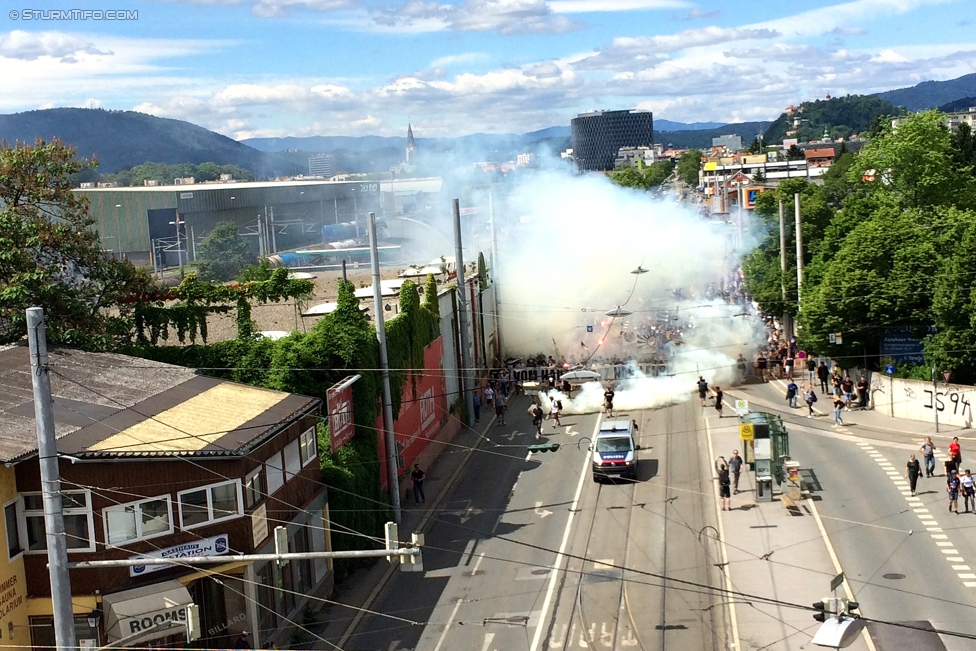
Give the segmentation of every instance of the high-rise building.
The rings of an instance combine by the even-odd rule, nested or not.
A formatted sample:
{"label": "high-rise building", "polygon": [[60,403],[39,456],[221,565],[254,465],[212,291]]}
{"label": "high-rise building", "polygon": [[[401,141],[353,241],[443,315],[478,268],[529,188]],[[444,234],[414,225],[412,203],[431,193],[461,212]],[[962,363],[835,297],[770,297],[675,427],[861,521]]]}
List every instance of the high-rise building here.
{"label": "high-rise building", "polygon": [[317,154],[308,158],[308,167],[310,176],[322,176],[327,178],[332,176],[334,172],[333,156],[330,154]]}
{"label": "high-rise building", "polygon": [[580,114],[571,121],[573,155],[578,169],[589,171],[606,171],[614,169],[614,162],[621,147],[653,147],[653,117],[651,112],[639,110],[619,110],[617,111],[594,111]]}
{"label": "high-rise building", "polygon": [[412,131],[412,127],[408,122],[408,127],[406,147],[406,155],[405,162],[410,165],[412,156],[416,149],[415,139]]}

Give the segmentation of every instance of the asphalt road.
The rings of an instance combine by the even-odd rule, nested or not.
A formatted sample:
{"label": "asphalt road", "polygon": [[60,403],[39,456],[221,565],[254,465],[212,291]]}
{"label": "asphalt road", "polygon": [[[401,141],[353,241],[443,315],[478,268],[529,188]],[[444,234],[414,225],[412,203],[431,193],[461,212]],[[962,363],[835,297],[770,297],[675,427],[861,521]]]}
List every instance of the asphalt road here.
{"label": "asphalt road", "polygon": [[[818,508],[831,541],[865,617],[976,636],[976,514],[948,514],[944,475],[919,480],[917,496],[912,497],[903,476],[909,455],[917,450],[924,437],[860,427],[858,412],[843,414],[850,427],[831,428],[829,418],[811,419],[797,418],[799,410],[762,408],[782,413],[790,431],[791,455],[812,471]],[[930,633],[872,623],[869,628],[878,651],[952,651],[976,648],[976,639]],[[773,387],[755,388],[748,393],[782,403]]]}
{"label": "asphalt road", "polygon": [[[600,421],[600,415],[565,416],[560,429],[547,422],[543,439],[536,440],[527,412],[528,400],[520,397],[510,407],[507,426],[495,425],[434,515],[424,550],[425,574],[396,573],[372,607],[375,612],[419,622],[416,626],[381,615],[366,617],[345,648],[349,650],[485,651],[579,649],[584,648],[654,650],[727,648],[724,600],[706,591],[708,585],[718,585],[718,552],[710,536],[701,534],[716,518],[704,440],[695,426],[695,412],[688,403],[665,409],[616,415],[637,420],[643,449],[637,482],[622,480],[600,484],[592,481],[586,448]],[[559,451],[528,456],[526,445],[538,442],[561,443]]]}

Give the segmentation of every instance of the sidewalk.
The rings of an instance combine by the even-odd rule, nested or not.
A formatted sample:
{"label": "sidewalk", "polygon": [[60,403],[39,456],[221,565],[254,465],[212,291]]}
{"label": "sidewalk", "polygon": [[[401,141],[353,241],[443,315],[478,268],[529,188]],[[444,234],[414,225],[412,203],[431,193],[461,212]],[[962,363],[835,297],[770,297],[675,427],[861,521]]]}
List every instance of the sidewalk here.
{"label": "sidewalk", "polygon": [[[412,498],[405,499],[405,487],[409,486],[409,478],[400,486],[402,519],[399,529],[400,541],[409,541],[411,533],[424,532],[429,520],[436,512],[477,447],[488,435],[495,420],[494,413],[482,410],[482,419],[473,429],[463,426],[458,434],[448,442],[432,441],[428,450],[435,448],[435,461],[425,470],[427,477],[424,483],[425,494],[431,501],[416,507]],[[347,638],[360,623],[373,602],[399,567],[382,560],[356,570],[337,586],[330,600],[337,603],[324,606],[319,613],[324,622],[308,629],[325,641],[316,638],[307,648],[331,650],[353,646]]]}
{"label": "sidewalk", "polygon": [[[773,502],[757,503],[753,474],[744,464],[737,493],[732,495],[732,511],[719,513],[727,560],[727,575],[735,592],[768,598],[808,607],[829,594],[830,580],[840,572],[828,543],[813,499],[796,500],[796,506],[789,508],[778,497],[785,485],[777,488]],[[820,624],[814,620],[812,611],[765,603],[742,596],[735,596],[731,601],[740,649],[763,649],[767,651],[797,651],[811,648],[810,641]],[[739,419],[735,417],[718,418],[713,409],[706,407],[703,411],[712,455],[730,458],[732,450],[742,451],[739,435]],[[849,649],[856,651],[873,651],[863,633]],[[712,463],[713,474],[717,501],[717,474]],[[845,596],[842,590],[836,596]]]}

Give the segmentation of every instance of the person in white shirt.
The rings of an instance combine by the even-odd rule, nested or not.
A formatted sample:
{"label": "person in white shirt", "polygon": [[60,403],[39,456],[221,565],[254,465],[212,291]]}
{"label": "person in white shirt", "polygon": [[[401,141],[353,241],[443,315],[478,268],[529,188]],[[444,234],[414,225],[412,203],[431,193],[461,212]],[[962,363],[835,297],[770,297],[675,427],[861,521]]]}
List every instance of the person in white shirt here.
{"label": "person in white shirt", "polygon": [[487,405],[493,405],[494,401],[494,391],[490,386],[485,389],[485,401]]}
{"label": "person in white shirt", "polygon": [[974,478],[971,474],[969,468],[959,477],[960,485],[960,489],[963,495],[965,510],[968,513],[972,512],[976,514],[976,490],[974,490]]}

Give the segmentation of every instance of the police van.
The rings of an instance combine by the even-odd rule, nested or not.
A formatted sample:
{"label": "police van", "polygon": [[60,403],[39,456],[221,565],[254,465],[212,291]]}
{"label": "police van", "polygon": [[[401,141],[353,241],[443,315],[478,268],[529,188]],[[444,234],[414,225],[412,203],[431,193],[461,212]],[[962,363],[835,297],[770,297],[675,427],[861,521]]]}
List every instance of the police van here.
{"label": "police van", "polygon": [[609,421],[602,423],[591,447],[593,480],[600,483],[605,478],[620,476],[637,480],[638,452],[642,447],[636,443],[633,421]]}

